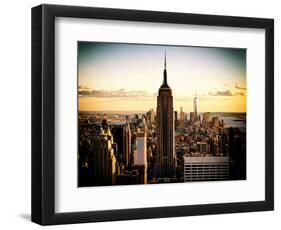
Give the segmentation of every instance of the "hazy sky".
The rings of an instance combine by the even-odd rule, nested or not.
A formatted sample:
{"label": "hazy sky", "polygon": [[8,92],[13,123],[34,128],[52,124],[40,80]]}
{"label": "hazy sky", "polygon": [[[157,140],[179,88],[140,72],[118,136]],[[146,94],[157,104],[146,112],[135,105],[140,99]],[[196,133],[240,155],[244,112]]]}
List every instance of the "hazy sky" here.
{"label": "hazy sky", "polygon": [[145,111],[156,107],[157,94],[163,80],[164,58],[165,50],[167,54],[167,77],[169,86],[171,87],[174,99],[174,109],[179,110],[181,105],[186,112],[192,111],[192,99],[197,92],[199,99],[199,111],[204,112],[208,111],[213,112],[246,112],[246,49],[241,49],[170,46],[91,42],[78,42],[78,63],[79,111],[106,111],[110,110],[115,111]]}

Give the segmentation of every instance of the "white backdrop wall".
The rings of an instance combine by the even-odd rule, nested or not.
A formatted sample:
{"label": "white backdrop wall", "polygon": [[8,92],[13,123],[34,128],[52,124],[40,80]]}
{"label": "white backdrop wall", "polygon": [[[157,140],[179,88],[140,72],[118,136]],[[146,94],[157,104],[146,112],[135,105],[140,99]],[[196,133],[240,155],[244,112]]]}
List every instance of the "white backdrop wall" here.
{"label": "white backdrop wall", "polygon": [[[1,149],[0,172],[1,187],[0,194],[0,223],[1,229],[39,229],[38,225],[31,223],[30,218],[31,157],[30,150],[31,143],[30,134],[31,116],[30,89],[31,81],[30,72],[31,66],[30,62],[31,32],[30,25],[31,17],[30,8],[44,2],[34,0],[24,1],[1,1],[1,27],[0,46],[1,68],[0,75],[1,82],[0,99],[1,103],[0,122],[0,145]],[[279,165],[281,161],[280,152],[281,148],[277,141],[281,138],[281,122],[277,117],[281,117],[280,102],[281,91],[276,90],[281,86],[279,65],[281,52],[280,41],[281,20],[279,1],[253,1],[233,0],[229,1],[219,0],[205,1],[201,0],[193,1],[168,0],[157,1],[145,0],[139,1],[121,0],[117,1],[111,0],[106,1],[100,0],[93,1],[79,0],[57,0],[55,1],[47,1],[43,3],[93,6],[102,7],[168,11],[243,16],[275,18],[275,118],[275,173],[275,212],[268,212],[250,213],[176,218],[103,223],[75,225],[67,226],[68,229],[90,229],[94,228],[105,229],[120,229],[129,228],[133,229],[158,228],[168,229],[173,227],[195,229],[237,229],[241,228],[276,229],[280,223],[281,214],[280,210],[281,206],[280,192],[281,188],[281,169]],[[66,226],[55,226],[56,229],[64,229]]]}

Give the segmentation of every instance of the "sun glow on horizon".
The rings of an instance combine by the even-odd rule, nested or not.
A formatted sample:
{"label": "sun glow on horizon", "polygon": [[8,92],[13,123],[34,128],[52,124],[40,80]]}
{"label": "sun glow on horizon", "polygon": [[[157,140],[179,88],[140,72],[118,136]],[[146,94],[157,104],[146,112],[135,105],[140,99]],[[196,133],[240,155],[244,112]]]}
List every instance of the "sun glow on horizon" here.
{"label": "sun glow on horizon", "polygon": [[182,106],[186,112],[193,111],[192,105],[192,100],[197,92],[199,99],[199,112],[246,112],[246,49],[241,49],[176,46],[144,45],[113,43],[87,42],[78,42],[78,79],[79,83],[78,98],[79,111],[146,111],[152,108],[156,108],[158,90],[163,81],[164,59],[164,52],[167,51],[167,67],[168,83],[172,90],[173,94],[174,110],[179,111]]}

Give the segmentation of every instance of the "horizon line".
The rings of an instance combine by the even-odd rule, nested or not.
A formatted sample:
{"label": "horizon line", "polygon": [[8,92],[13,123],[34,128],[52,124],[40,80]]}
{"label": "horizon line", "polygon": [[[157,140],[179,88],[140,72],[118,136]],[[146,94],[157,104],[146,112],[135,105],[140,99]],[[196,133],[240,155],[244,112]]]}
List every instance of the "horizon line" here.
{"label": "horizon line", "polygon": [[[78,112],[127,112],[131,113],[140,112],[148,112],[151,110],[142,110],[144,111],[136,110],[78,110]],[[230,112],[222,111],[203,111],[198,113],[209,113],[207,112],[212,113],[247,113],[247,111],[239,112],[241,111],[234,111],[236,112],[232,111]],[[183,111],[184,113],[188,112],[186,113],[195,112],[193,111]],[[156,113],[156,109],[152,109],[155,111]],[[174,112],[177,111],[179,110],[174,110]]]}

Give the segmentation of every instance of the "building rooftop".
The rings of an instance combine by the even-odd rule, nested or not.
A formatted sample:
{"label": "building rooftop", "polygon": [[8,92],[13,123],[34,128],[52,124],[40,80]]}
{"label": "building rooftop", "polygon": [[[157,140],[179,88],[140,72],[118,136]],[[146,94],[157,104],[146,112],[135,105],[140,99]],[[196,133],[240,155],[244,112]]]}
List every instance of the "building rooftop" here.
{"label": "building rooftop", "polygon": [[229,157],[227,156],[184,156],[184,162],[196,163],[197,162],[203,162],[207,163],[207,162],[211,163],[214,162],[212,163],[219,162],[227,162],[229,161]]}

